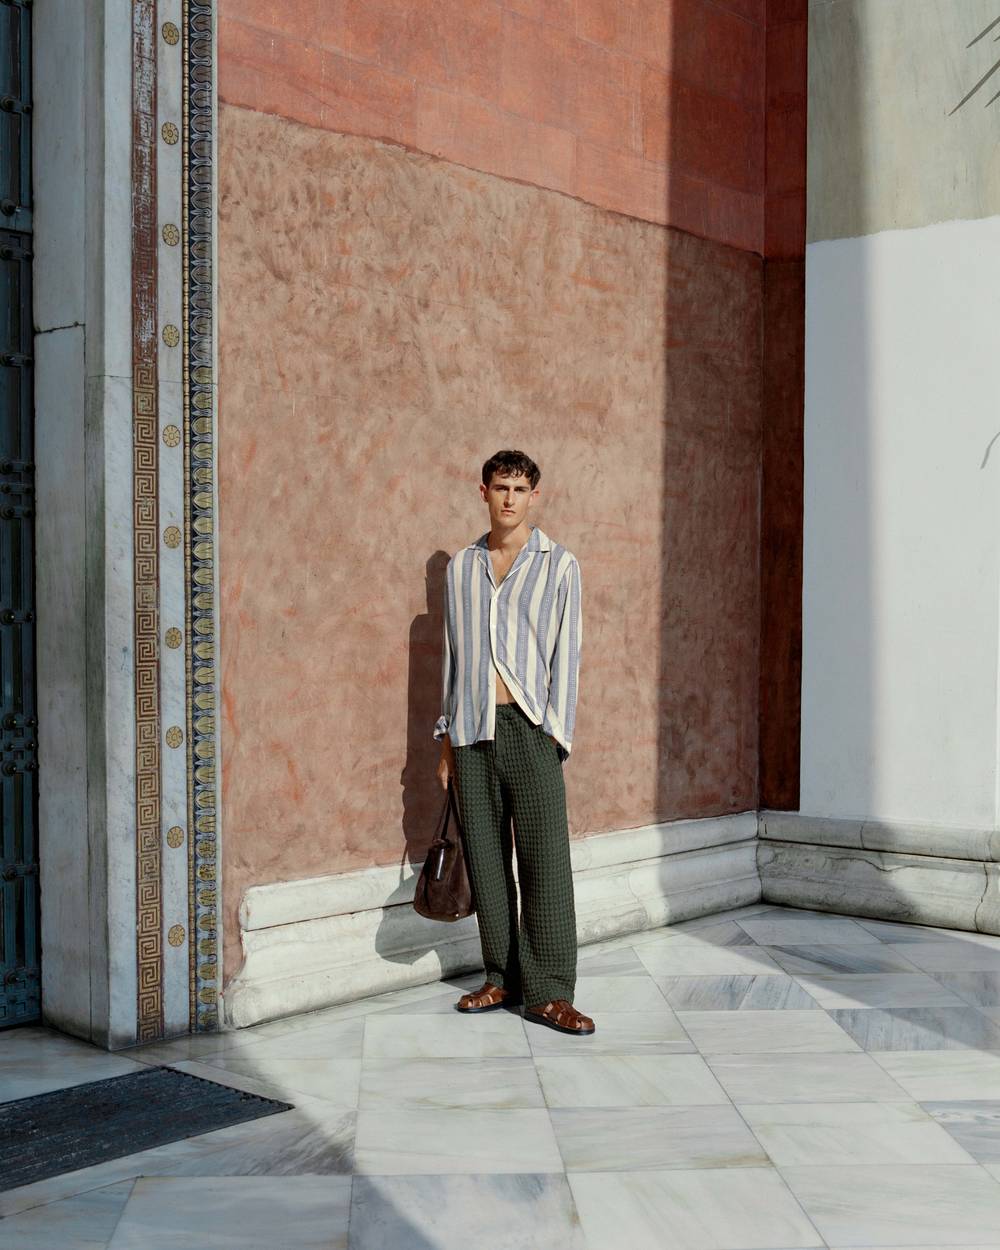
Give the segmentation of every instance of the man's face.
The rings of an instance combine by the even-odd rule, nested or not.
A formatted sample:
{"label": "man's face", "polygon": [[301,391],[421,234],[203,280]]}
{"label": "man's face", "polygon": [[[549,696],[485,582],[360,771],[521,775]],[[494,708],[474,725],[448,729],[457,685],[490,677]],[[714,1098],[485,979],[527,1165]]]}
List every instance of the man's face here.
{"label": "man's face", "polygon": [[494,472],[489,487],[481,485],[482,497],[488,502],[491,522],[506,528],[514,528],[524,520],[539,492],[537,488],[533,491],[528,478],[523,475],[510,476]]}

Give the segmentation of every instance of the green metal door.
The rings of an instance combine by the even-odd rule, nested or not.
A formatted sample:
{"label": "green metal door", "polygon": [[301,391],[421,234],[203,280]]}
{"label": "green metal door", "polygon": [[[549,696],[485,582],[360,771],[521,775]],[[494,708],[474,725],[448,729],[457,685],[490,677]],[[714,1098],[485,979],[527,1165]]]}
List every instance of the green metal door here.
{"label": "green metal door", "polygon": [[0,0],[0,743],[0,1028],[40,1018],[39,876],[38,871],[34,589],[33,336],[31,278],[31,0]]}

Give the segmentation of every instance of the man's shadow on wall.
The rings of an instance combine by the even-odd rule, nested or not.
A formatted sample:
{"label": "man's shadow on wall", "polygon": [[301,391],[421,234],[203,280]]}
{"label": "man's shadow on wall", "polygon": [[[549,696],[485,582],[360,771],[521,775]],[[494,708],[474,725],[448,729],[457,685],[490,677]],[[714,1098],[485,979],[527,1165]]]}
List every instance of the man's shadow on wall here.
{"label": "man's shadow on wall", "polygon": [[[406,751],[400,779],[402,790],[402,842],[398,882],[386,900],[374,943],[377,953],[388,962],[411,964],[423,956],[436,954],[443,969],[471,969],[482,965],[475,917],[451,923],[428,920],[418,915],[412,907],[414,881],[433,838],[440,827],[447,794],[436,776],[441,754],[441,741],[433,738],[433,727],[441,712],[441,691],[445,580],[449,554],[437,550],[427,562],[425,584],[427,611],[413,618],[409,633],[409,654]],[[456,832],[453,817],[448,834]]]}

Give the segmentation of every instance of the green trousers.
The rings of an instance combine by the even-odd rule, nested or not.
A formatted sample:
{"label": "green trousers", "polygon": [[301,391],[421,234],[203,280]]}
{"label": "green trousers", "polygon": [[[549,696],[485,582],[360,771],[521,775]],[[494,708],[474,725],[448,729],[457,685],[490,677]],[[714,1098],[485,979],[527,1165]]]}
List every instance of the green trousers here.
{"label": "green trousers", "polygon": [[[465,852],[478,921],[487,980],[522,996],[529,1007],[560,998],[573,1002],[576,976],[577,936],[563,768],[555,742],[514,703],[497,704],[495,738],[454,748],[456,794],[465,835]],[[513,876],[512,845],[517,857],[518,883]],[[521,894],[521,915],[519,924],[517,884]]]}

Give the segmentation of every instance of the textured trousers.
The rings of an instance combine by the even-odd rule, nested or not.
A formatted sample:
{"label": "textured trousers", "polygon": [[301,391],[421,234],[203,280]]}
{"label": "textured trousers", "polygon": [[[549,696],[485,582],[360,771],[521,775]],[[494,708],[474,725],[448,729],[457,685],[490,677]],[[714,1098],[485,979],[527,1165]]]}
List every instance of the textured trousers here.
{"label": "textured trousers", "polygon": [[[497,704],[495,738],[454,748],[456,793],[465,836],[466,857],[476,910],[487,980],[522,996],[529,1007],[560,998],[573,1002],[576,978],[577,936],[563,768],[555,742],[514,703]],[[513,876],[512,846],[517,859],[518,883]],[[517,884],[521,889],[519,922]]]}

